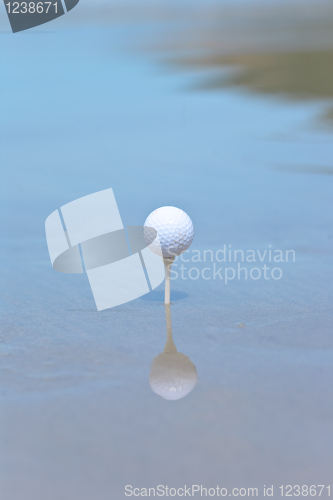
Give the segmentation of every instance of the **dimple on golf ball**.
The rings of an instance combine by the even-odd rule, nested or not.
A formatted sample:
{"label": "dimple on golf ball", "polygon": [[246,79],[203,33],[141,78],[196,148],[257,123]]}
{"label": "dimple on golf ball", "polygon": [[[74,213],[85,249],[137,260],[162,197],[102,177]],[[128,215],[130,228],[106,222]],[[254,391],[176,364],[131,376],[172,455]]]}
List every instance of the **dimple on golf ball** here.
{"label": "dimple on golf ball", "polygon": [[[182,210],[178,208],[170,206],[166,206],[154,210],[147,218],[144,224],[144,233],[145,239],[151,250],[164,258],[170,258],[178,256],[188,249],[193,240],[194,234],[194,230],[192,221],[188,215]],[[158,238],[152,237],[149,233],[149,228],[153,228],[157,233]]]}

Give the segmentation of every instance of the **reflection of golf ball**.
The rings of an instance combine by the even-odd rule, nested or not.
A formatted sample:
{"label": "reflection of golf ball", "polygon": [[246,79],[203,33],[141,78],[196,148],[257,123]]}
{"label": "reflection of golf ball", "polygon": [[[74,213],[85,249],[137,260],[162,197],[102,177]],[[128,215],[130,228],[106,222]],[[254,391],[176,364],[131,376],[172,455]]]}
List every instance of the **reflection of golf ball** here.
{"label": "reflection of golf ball", "polygon": [[[156,254],[161,255],[161,248],[163,257],[174,257],[182,253],[189,248],[193,240],[194,234],[193,224],[189,216],[182,210],[178,208],[170,206],[166,206],[157,209],[148,216],[144,224],[148,228],[144,230],[144,235],[150,249]],[[149,228],[155,229],[158,234],[158,240],[149,236]]]}
{"label": "reflection of golf ball", "polygon": [[155,393],[167,400],[175,400],[183,398],[193,390],[197,382],[197,372],[195,367],[191,360],[184,354],[177,352],[174,353],[164,352],[155,357],[152,363],[149,379],[150,386]]}

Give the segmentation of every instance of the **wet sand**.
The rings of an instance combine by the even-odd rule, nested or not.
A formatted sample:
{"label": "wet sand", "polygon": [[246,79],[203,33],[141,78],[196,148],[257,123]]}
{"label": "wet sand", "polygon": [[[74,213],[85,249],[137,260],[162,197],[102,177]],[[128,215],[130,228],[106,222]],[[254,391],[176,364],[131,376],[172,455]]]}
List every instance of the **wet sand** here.
{"label": "wet sand", "polygon": [[[270,85],[261,92],[261,75],[245,91],[234,85],[205,92],[193,90],[208,74],[195,66],[189,71],[166,71],[165,62],[173,52],[141,51],[151,33],[151,46],[155,45],[159,28],[122,25],[68,26],[64,20],[52,35],[36,37],[3,37],[3,109],[6,120],[2,122],[2,205],[1,284],[4,303],[1,319],[1,428],[2,494],[5,500],[61,500],[122,499],[127,484],[139,487],[202,485],[209,487],[258,487],[261,498],[263,485],[300,484],[330,484],[332,465],[332,286],[332,132],[317,119],[330,109],[329,101],[279,99]],[[167,204],[179,206],[191,215],[196,231],[192,249],[201,252],[210,248],[214,254],[226,244],[233,249],[295,249],[296,262],[281,262],[282,279],[258,280],[185,279],[174,280],[171,313],[175,346],[197,367],[198,383],[189,395],[177,401],[166,401],[152,391],[148,382],[152,361],[163,349],[166,338],[165,313],[157,292],[120,307],[97,313],[86,276],[58,274],[51,268],[44,235],[44,221],[51,212],[68,201],[112,186],[125,225],[141,224],[154,208]],[[252,54],[246,72],[263,68],[260,57]],[[231,264],[201,261],[185,267],[225,267]]]}

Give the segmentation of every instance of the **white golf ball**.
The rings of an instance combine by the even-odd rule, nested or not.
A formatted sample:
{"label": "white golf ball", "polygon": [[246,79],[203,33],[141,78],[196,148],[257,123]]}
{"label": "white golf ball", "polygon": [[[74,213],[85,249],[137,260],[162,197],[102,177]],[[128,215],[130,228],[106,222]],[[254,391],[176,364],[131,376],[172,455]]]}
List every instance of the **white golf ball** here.
{"label": "white golf ball", "polygon": [[[154,210],[147,218],[144,224],[144,236],[149,247],[153,252],[166,258],[170,258],[178,256],[188,249],[193,240],[194,234],[193,224],[189,216],[182,210],[178,208],[170,206],[166,206]],[[156,234],[152,235],[149,231],[149,227],[157,231],[158,239],[155,238]]]}

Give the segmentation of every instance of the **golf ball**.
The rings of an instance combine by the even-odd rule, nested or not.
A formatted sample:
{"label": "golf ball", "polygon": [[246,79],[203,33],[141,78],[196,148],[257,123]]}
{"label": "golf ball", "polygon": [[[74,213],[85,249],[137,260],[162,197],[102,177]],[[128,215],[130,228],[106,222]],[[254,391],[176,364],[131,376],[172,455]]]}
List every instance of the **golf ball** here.
{"label": "golf ball", "polygon": [[[178,256],[188,249],[193,240],[194,234],[193,224],[189,216],[182,210],[178,208],[170,206],[166,206],[154,210],[147,218],[144,224],[144,236],[149,247],[153,252],[166,258],[170,258]],[[153,237],[148,228],[152,228],[157,232],[158,240],[155,233]]]}

